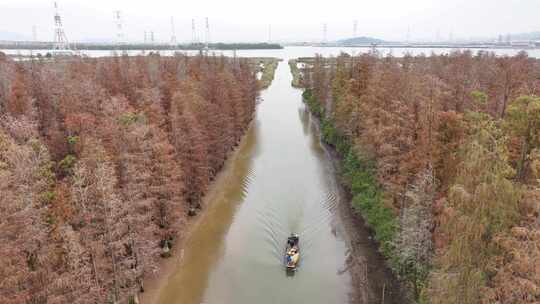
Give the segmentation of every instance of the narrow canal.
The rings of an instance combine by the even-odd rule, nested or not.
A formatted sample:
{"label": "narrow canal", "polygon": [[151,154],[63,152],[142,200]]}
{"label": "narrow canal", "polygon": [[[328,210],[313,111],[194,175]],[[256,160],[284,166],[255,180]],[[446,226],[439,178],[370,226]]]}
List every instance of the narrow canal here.
{"label": "narrow canal", "polygon": [[[355,289],[351,273],[348,269],[347,257],[350,251],[346,228],[339,213],[340,194],[331,159],[319,139],[316,125],[301,100],[301,91],[291,87],[292,77],[286,60],[279,64],[272,86],[261,93],[262,100],[257,112],[255,120],[237,154],[224,173],[224,177],[218,180],[208,208],[186,242],[181,261],[159,290],[158,303],[169,304],[192,304],[295,303],[323,304],[349,303]],[[282,259],[286,238],[293,231],[300,235],[302,255],[300,267],[294,276],[287,276],[282,263]],[[377,256],[372,246],[364,246],[371,251],[366,254],[368,264],[371,256]],[[368,237],[363,230],[363,239]]]}

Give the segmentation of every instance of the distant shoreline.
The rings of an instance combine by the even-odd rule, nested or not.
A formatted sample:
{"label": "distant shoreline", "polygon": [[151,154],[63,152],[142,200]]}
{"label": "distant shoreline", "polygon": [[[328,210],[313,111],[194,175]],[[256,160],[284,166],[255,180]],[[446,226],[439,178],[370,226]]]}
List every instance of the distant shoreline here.
{"label": "distant shoreline", "polygon": [[[283,45],[272,43],[211,43],[207,45],[202,43],[190,44],[179,44],[175,45],[169,44],[158,44],[148,43],[126,44],[103,43],[71,43],[70,48],[78,50],[109,50],[113,51],[148,50],[177,50],[181,51],[188,50],[249,50],[274,49],[283,49]],[[54,46],[53,42],[31,42],[5,41],[0,43],[0,49],[40,50],[48,49],[53,50]]]}
{"label": "distant shoreline", "polygon": [[285,47],[292,46],[319,47],[340,47],[363,48],[406,48],[415,49],[419,48],[448,49],[540,49],[540,45],[507,45],[485,44],[406,44],[392,43],[370,44],[350,44],[328,43],[308,43],[302,44],[284,44]]}

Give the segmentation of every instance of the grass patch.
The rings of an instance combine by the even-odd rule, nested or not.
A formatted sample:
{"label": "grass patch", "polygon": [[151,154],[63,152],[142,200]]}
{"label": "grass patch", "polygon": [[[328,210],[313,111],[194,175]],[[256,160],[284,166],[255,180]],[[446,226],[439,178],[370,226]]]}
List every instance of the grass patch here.
{"label": "grass patch", "polygon": [[261,90],[264,89],[268,88],[271,84],[274,78],[275,74],[279,61],[278,59],[274,58],[264,58],[259,61],[259,63],[263,65],[262,69],[260,70],[262,73],[261,79],[259,81],[259,86]]}
{"label": "grass patch", "polygon": [[291,80],[291,85],[296,88],[300,88],[302,87],[301,82],[301,73],[297,65],[298,61],[294,59],[290,59],[288,63],[290,67],[290,68],[293,78],[292,82]]}

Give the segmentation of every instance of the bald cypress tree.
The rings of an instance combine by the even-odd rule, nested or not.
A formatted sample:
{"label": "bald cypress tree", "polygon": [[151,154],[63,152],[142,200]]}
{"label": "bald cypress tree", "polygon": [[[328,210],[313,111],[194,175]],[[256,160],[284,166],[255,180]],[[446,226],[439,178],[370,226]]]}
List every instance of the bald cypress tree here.
{"label": "bald cypress tree", "polygon": [[508,108],[505,118],[505,124],[511,134],[519,138],[520,144],[519,151],[520,149],[519,157],[517,161],[517,175],[520,180],[524,180],[526,176],[529,165],[529,156],[534,149],[540,147],[540,98],[532,96],[523,96],[514,101]]}
{"label": "bald cypress tree", "polygon": [[431,295],[433,303],[464,303],[468,304],[479,303],[481,291],[486,285],[489,260],[497,249],[494,238],[497,234],[510,228],[518,220],[518,203],[520,196],[520,188],[512,182],[515,172],[509,164],[505,136],[495,121],[485,114],[473,113],[468,116],[472,132],[468,141],[461,151],[461,161],[458,166],[456,179],[448,194],[448,220],[440,227],[449,236],[450,242],[447,249],[437,262],[437,269],[431,279]]}

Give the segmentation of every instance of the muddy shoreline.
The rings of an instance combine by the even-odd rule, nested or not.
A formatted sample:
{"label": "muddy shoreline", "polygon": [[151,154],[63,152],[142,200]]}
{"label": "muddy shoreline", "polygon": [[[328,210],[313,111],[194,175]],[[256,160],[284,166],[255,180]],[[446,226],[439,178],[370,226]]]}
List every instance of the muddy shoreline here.
{"label": "muddy shoreline", "polygon": [[[404,297],[401,296],[399,284],[386,264],[386,261],[378,251],[378,244],[373,240],[369,229],[365,224],[361,216],[354,211],[351,204],[351,195],[341,182],[340,169],[341,160],[334,148],[322,142],[320,134],[319,121],[312,115],[315,140],[319,140],[324,151],[323,157],[328,157],[326,165],[328,169],[327,174],[334,174],[333,179],[338,200],[335,211],[336,218],[339,222],[348,248],[346,254],[347,260],[343,268],[338,270],[338,274],[349,272],[352,287],[348,295],[348,302],[353,304],[380,303],[404,303]],[[213,214],[209,211],[219,195],[224,182],[232,175],[235,162],[241,157],[243,148],[247,146],[248,140],[246,135],[256,126],[253,121],[247,130],[240,143],[231,153],[224,166],[210,186],[203,200],[203,209],[196,217],[188,219],[181,234],[182,238],[174,247],[170,258],[160,261],[160,271],[145,280],[146,293],[140,294],[140,303],[147,304],[158,303],[162,294],[179,268],[184,268],[188,265],[190,242],[203,221]],[[186,253],[184,258],[184,248]]]}
{"label": "muddy shoreline", "polygon": [[232,173],[230,168],[235,161],[243,147],[247,144],[246,141],[247,135],[254,126],[255,120],[253,120],[245,131],[239,144],[230,153],[224,165],[210,185],[206,194],[205,194],[201,203],[202,209],[193,217],[187,217],[186,230],[179,233],[182,237],[180,241],[171,249],[171,256],[160,261],[158,274],[145,279],[145,292],[139,294],[139,304],[154,304],[158,303],[160,293],[175,270],[182,266],[184,249],[189,240],[192,236],[193,232],[208,214],[207,212],[212,202],[216,201],[215,196],[219,194],[219,187],[228,176]]}
{"label": "muddy shoreline", "polygon": [[[347,257],[347,268],[343,271],[348,271],[352,276],[353,291],[350,297],[350,304],[401,304],[408,303],[405,290],[388,265],[386,260],[378,250],[379,245],[374,239],[371,230],[366,224],[362,216],[352,207],[352,194],[344,187],[343,179],[340,173],[342,159],[334,147],[326,143],[322,139],[320,129],[320,120],[312,114],[311,116],[316,126],[319,140],[324,149],[329,160],[331,162],[334,176],[337,182],[337,190],[339,194],[338,214],[344,228],[349,250]],[[306,107],[309,111],[307,104]]]}

